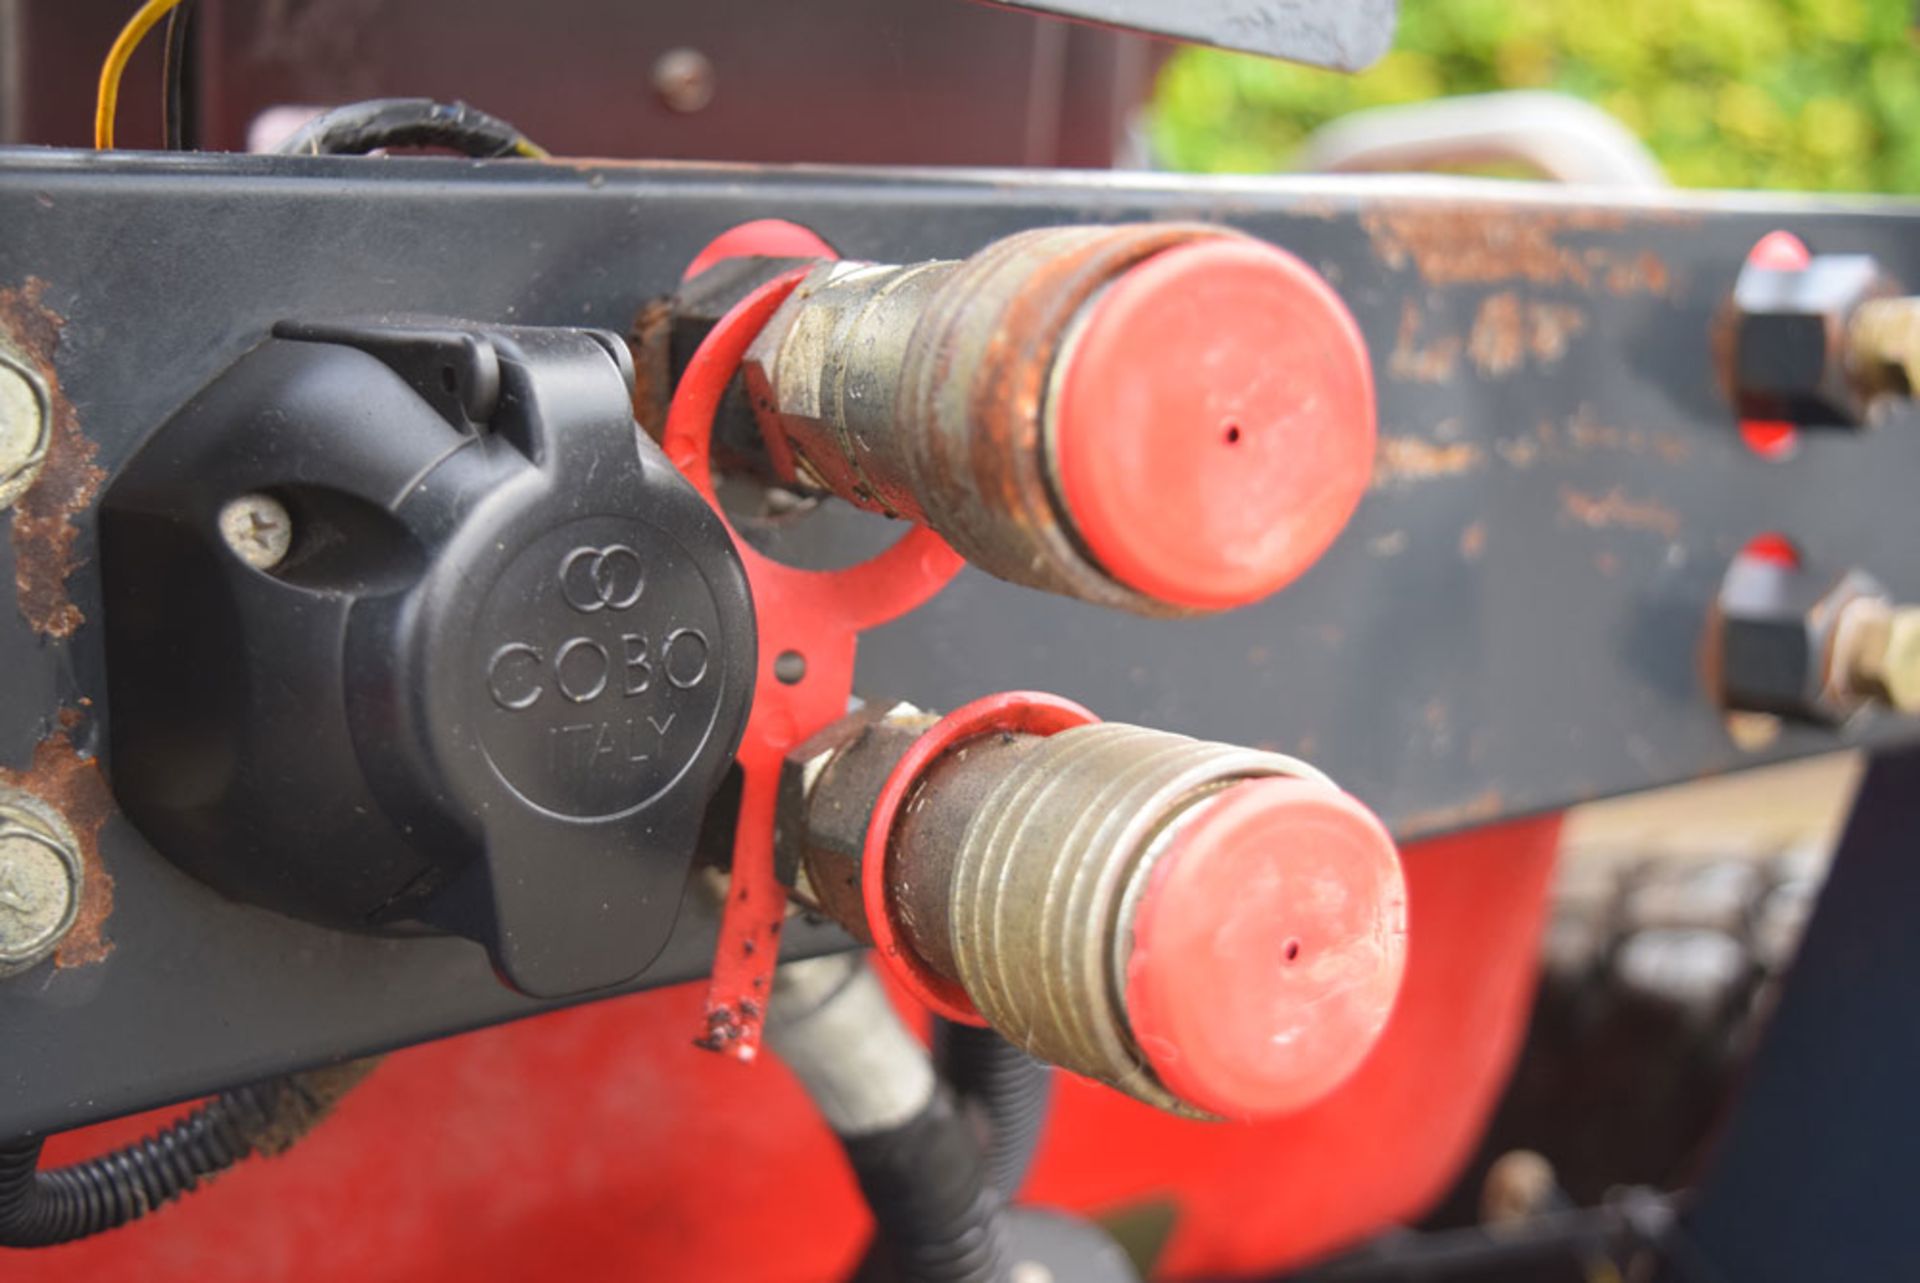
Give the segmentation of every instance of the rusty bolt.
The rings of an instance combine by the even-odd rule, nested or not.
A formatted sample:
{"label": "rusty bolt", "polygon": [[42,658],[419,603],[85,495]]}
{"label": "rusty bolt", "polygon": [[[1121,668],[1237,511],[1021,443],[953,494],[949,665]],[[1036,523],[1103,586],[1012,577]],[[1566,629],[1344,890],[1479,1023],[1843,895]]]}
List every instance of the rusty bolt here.
{"label": "rusty bolt", "polygon": [[291,515],[280,501],[263,492],[241,496],[228,502],[219,512],[218,525],[222,539],[240,560],[255,569],[266,570],[278,565],[286,556],[290,548],[293,528]]}
{"label": "rusty bolt", "polygon": [[14,790],[0,798],[0,978],[24,971],[50,955],[74,923],[79,905],[83,866],[75,839],[57,814],[36,799]]}
{"label": "rusty bolt", "polygon": [[1812,426],[1857,426],[1866,423],[1869,401],[1886,387],[1880,361],[1863,363],[1853,354],[1859,340],[1854,328],[1859,317],[1868,317],[1868,333],[1877,343],[1888,325],[1884,317],[1874,321],[1866,306],[1896,292],[1873,258],[1865,255],[1816,255],[1801,269],[1748,264],[1739,277],[1734,296],[1733,389],[1741,415],[1750,419],[1785,421]]}
{"label": "rusty bolt", "polygon": [[681,47],[668,50],[657,59],[652,70],[652,85],[661,102],[671,110],[685,114],[697,113],[710,105],[716,93],[716,75],[712,60],[698,50]]}
{"label": "rusty bolt", "polygon": [[45,384],[31,368],[0,347],[0,508],[10,504],[32,484],[44,459],[48,445],[51,414],[50,402]]}

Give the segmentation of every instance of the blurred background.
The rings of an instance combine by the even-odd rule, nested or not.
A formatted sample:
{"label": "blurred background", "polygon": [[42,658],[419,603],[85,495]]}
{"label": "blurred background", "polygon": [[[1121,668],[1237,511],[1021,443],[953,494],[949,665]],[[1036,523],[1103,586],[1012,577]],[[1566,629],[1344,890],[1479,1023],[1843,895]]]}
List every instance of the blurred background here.
{"label": "blurred background", "polygon": [[1206,172],[1265,172],[1298,167],[1302,145],[1315,129],[1354,111],[1499,90],[1550,90],[1576,96],[1606,111],[1645,143],[1677,186],[1897,193],[1920,191],[1920,47],[1912,36],[1913,6],[1906,0],[1403,0],[1394,50],[1370,71],[1353,77],[1195,48],[1175,53],[1159,75],[1147,132],[1153,155],[1168,168]]}

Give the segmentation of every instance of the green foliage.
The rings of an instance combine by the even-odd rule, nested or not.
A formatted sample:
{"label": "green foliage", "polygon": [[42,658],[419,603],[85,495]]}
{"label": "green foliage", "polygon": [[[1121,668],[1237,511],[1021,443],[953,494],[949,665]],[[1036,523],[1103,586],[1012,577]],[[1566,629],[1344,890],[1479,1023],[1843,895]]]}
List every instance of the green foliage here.
{"label": "green foliage", "polygon": [[1913,0],[1405,0],[1393,53],[1364,75],[1348,76],[1208,50],[1183,50],[1167,66],[1157,93],[1151,136],[1160,155],[1174,168],[1215,172],[1265,172],[1285,168],[1299,142],[1316,127],[1352,110],[1497,89],[1548,88],[1575,94],[1608,109],[1646,141],[1678,185],[1802,190],[1920,192],[1920,48],[1912,34]]}

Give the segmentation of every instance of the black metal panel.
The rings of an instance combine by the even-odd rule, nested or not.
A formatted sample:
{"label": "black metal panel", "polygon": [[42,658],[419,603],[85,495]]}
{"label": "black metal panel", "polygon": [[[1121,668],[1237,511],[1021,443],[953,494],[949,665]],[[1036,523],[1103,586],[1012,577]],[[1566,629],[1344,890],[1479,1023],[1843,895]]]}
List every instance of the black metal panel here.
{"label": "black metal panel", "polygon": [[[1920,281],[1912,208],[1705,197],[1596,209],[1563,192],[1405,180],[1190,181],[1168,178],[309,159],[174,158],[13,152],[0,168],[0,289],[43,280],[40,303],[65,319],[53,361],[82,431],[110,471],[197,388],[281,319],[425,311],[500,323],[624,327],[713,234],[750,217],[781,216],[809,223],[852,255],[892,260],[967,253],[999,235],[1040,223],[1173,216],[1229,221],[1293,249],[1340,286],[1365,331],[1381,378],[1382,472],[1350,530],[1312,573],[1269,603],[1220,618],[1174,622],[1125,618],[967,574],[932,605],[869,640],[860,670],[864,687],[941,708],[998,688],[1050,688],[1118,718],[1310,756],[1410,837],[1845,744],[1913,738],[1914,723],[1871,719],[1838,732],[1790,731],[1764,752],[1746,756],[1729,742],[1702,672],[1703,623],[1727,559],[1756,531],[1784,530],[1818,560],[1865,566],[1908,600],[1920,600],[1919,433],[1904,419],[1868,436],[1822,435],[1785,465],[1746,454],[1717,390],[1710,326],[1749,244],[1784,225],[1826,250],[1872,251],[1907,281]],[[225,902],[179,873],[115,816],[100,845],[116,884],[106,960],[0,983],[0,1133],[102,1117],[227,1082],[538,1010],[495,984],[477,947],[449,939],[379,940],[329,933]],[[85,714],[75,739],[96,746],[106,709],[96,622],[61,642],[0,611],[0,766],[21,767],[56,724],[48,693]],[[846,553],[870,533],[856,513],[829,507],[773,541],[807,555]],[[695,912],[644,985],[689,978],[700,970],[711,924]],[[91,514],[82,511],[73,603],[98,621]]]}
{"label": "black metal panel", "polygon": [[1909,1220],[1920,1189],[1914,1161],[1920,1114],[1913,1095],[1920,1078],[1920,1025],[1912,1017],[1913,998],[1920,985],[1920,933],[1913,928],[1913,906],[1920,901],[1920,839],[1915,836],[1915,801],[1920,798],[1920,749],[1878,757],[1869,766],[1830,874],[1729,1127],[1702,1181],[1698,1202],[1673,1250],[1672,1280],[1727,1279],[1750,1283],[1796,1283],[1812,1279],[1911,1279],[1920,1277],[1920,1243]]}
{"label": "black metal panel", "polygon": [[992,3],[1141,32],[1176,41],[1203,44],[1348,71],[1364,70],[1385,54],[1392,41],[1397,13],[1397,0],[1211,0],[987,0]]}

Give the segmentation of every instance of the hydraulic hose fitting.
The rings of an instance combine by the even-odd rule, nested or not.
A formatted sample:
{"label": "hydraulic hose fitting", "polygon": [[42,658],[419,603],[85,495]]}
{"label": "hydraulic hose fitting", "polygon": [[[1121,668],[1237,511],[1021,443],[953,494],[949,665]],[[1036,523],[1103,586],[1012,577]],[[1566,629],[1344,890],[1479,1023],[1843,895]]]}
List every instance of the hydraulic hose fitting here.
{"label": "hydraulic hose fitting", "polygon": [[1313,269],[1282,249],[1220,227],[1170,223],[1034,229],[999,240],[966,260],[893,265],[833,262],[816,267],[762,332],[743,366],[747,389],[775,470],[868,509],[929,525],[975,566],[1013,582],[1151,616],[1227,609],[1262,599],[1302,574],[1341,532],[1369,482],[1376,414],[1370,362],[1358,329],[1338,295]]}
{"label": "hydraulic hose fitting", "polygon": [[1031,1054],[1174,1112],[1238,1119],[1301,1110],[1343,1083],[1381,1036],[1405,969],[1406,891],[1391,836],[1367,809],[1308,764],[1289,757],[1095,720],[1082,709],[1045,695],[992,696],[938,721],[904,707],[860,714],[795,751],[782,800],[782,852],[804,869],[804,895],[862,939],[871,939],[908,985],[946,1017],[990,1025]]}

